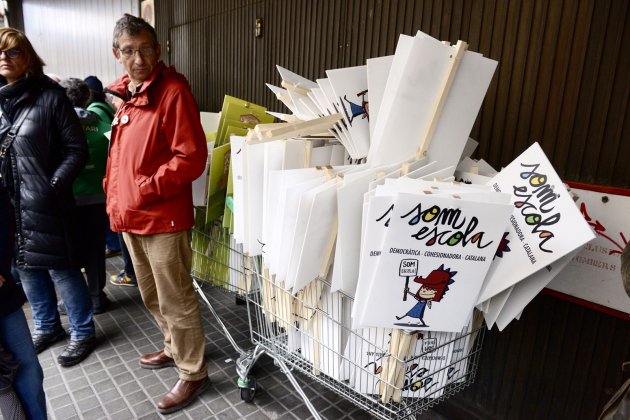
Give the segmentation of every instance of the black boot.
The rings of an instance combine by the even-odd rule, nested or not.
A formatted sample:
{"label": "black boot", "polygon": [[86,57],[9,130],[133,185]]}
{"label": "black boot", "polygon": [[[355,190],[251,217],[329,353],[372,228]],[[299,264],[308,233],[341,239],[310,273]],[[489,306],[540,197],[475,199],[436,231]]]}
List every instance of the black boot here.
{"label": "black boot", "polygon": [[62,328],[51,333],[33,334],[32,339],[33,345],[35,349],[36,353],[40,353],[48,348],[55,343],[65,338],[66,334],[65,330]]}
{"label": "black boot", "polygon": [[95,338],[91,337],[83,340],[71,340],[70,342],[61,354],[57,357],[58,363],[62,366],[67,367],[75,365],[84,360],[93,350],[96,344]]}

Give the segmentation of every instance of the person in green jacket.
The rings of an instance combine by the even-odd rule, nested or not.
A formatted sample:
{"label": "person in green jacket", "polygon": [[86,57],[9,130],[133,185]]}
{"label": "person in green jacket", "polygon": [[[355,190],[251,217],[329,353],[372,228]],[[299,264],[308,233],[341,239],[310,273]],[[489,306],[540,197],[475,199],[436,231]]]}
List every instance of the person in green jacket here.
{"label": "person in green jacket", "polygon": [[82,125],[88,143],[89,159],[85,167],[73,184],[73,191],[77,206],[77,223],[82,233],[80,237],[82,242],[79,248],[82,252],[82,265],[85,271],[95,314],[103,313],[110,303],[104,291],[106,283],[106,272],[105,255],[103,251],[105,247],[105,234],[108,220],[105,208],[105,196],[102,186],[102,182],[105,172],[109,143],[105,133],[111,130],[110,125],[104,122],[95,114],[85,109],[90,96],[90,89],[83,80],[76,78],[61,80],[60,85],[66,89],[66,93],[73,105]]}
{"label": "person in green jacket", "polygon": [[[97,115],[100,120],[110,125],[114,117],[115,110],[106,99],[103,89],[102,83],[96,76],[90,75],[83,80],[89,88],[90,94],[87,104],[83,108]],[[105,253],[106,257],[118,256],[121,252],[121,247],[118,236],[115,232],[112,232],[108,223],[106,227],[106,242]]]}
{"label": "person in green jacket", "polygon": [[[124,264],[124,268],[119,274],[111,276],[110,281],[113,285],[120,286],[129,286],[136,287],[137,283],[132,260],[121,233],[112,232],[108,221],[106,228],[106,256],[110,256],[117,255],[119,251],[122,256]],[[96,76],[90,75],[84,79],[90,90],[90,98],[86,109],[98,115],[101,120],[111,126],[112,121],[114,117],[114,109],[106,99],[102,83]]]}

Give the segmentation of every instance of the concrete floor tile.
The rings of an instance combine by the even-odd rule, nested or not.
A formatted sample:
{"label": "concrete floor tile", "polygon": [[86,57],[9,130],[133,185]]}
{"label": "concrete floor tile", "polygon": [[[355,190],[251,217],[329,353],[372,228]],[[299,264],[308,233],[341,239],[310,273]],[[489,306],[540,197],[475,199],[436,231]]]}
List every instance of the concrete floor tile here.
{"label": "concrete floor tile", "polygon": [[321,410],[321,415],[331,419],[337,419],[341,418],[344,414],[337,407],[333,406],[332,406],[327,409],[322,411]]}
{"label": "concrete floor tile", "polygon": [[62,382],[61,384],[54,386],[47,387],[45,390],[47,400],[48,400],[64,395],[68,393],[68,391],[66,387]]}
{"label": "concrete floor tile", "polygon": [[105,403],[116,400],[121,397],[121,396],[120,392],[115,388],[114,388],[99,392],[97,393],[98,397]]}
{"label": "concrete floor tile", "polygon": [[84,388],[90,386],[90,382],[89,382],[88,378],[84,377],[79,377],[71,380],[67,382],[67,388],[71,390]]}
{"label": "concrete floor tile", "polygon": [[120,364],[112,367],[108,367],[106,370],[108,374],[112,376],[116,376],[129,371],[129,370],[124,364]]}
{"label": "concrete floor tile", "polygon": [[124,395],[132,393],[136,391],[139,387],[137,382],[133,381],[118,387],[116,388],[120,391],[121,395]]}
{"label": "concrete floor tile", "polygon": [[264,414],[258,411],[255,412],[245,417],[246,420],[269,420],[270,418]]}
{"label": "concrete floor tile", "polygon": [[153,402],[148,400],[139,403],[132,406],[131,408],[134,413],[136,418],[138,418],[147,415],[152,415],[156,413],[156,408]]}
{"label": "concrete floor tile", "polygon": [[105,369],[107,369],[111,367],[120,365],[123,363],[122,362],[121,358],[117,355],[112,356],[114,357],[110,357],[106,359],[101,359],[101,363],[102,363]]}
{"label": "concrete floor tile", "polygon": [[228,408],[228,409],[214,415],[214,418],[220,420],[237,420],[242,418],[238,412],[231,408]]}
{"label": "concrete floor tile", "polygon": [[87,398],[95,396],[95,392],[92,388],[92,387],[88,385],[86,387],[75,390],[74,391],[75,388],[70,387],[70,389],[73,389],[72,394],[73,398],[77,401],[80,401]]}
{"label": "concrete floor tile", "polygon": [[124,408],[121,410],[116,412],[109,415],[108,418],[115,419],[121,419],[119,420],[126,419],[135,419],[136,417],[134,413],[132,412],[130,408]]}
{"label": "concrete floor tile", "polygon": [[253,403],[248,403],[241,400],[240,403],[236,404],[234,408],[243,418],[249,416],[249,415],[258,411],[258,406]]}
{"label": "concrete floor tile", "polygon": [[[159,420],[163,418],[160,414],[153,412],[155,413],[150,413],[142,416],[137,419],[139,420]],[[170,414],[168,417],[169,420],[173,420],[173,418]],[[186,419],[188,419],[187,418],[184,414],[184,416],[179,418]]]}
{"label": "concrete floor tile", "polygon": [[131,373],[127,372],[124,373],[113,377],[114,382],[118,385],[121,386],[130,382],[134,381],[134,379],[135,379]]}
{"label": "concrete floor tile", "polygon": [[144,391],[140,390],[139,391],[129,394],[125,395],[124,397],[128,402],[130,405],[134,406],[137,404],[148,400],[149,398],[145,393]]}
{"label": "concrete floor tile", "polygon": [[62,407],[64,407],[73,404],[73,402],[70,396],[71,395],[66,394],[55,398],[50,399],[49,402],[54,411]]}
{"label": "concrete floor tile", "polygon": [[105,370],[100,370],[102,371],[92,372],[86,375],[88,382],[93,383],[97,383],[101,382],[105,379],[109,379],[109,376]]}
{"label": "concrete floor tile", "polygon": [[103,370],[103,366],[99,359],[96,361],[92,363],[81,363],[81,366],[85,374],[96,372],[99,372]]}
{"label": "concrete floor tile", "polygon": [[219,397],[207,402],[206,403],[206,404],[212,412],[217,413],[223,411],[229,407],[230,407],[230,405],[223,397]]}
{"label": "concrete floor tile", "polygon": [[100,407],[96,407],[92,409],[84,412],[83,415],[83,419],[86,420],[97,420],[104,419],[108,418],[104,410]]}
{"label": "concrete floor tile", "polygon": [[[110,389],[115,388],[115,384],[105,375],[98,375],[97,379],[99,379],[98,383],[97,381],[92,381],[93,385],[93,387],[97,393],[101,393],[105,391]],[[99,380],[102,379],[105,378],[104,380]]]}
{"label": "concrete floor tile", "polygon": [[199,402],[197,402],[192,404],[186,411],[188,416],[194,419],[208,419],[213,417],[214,413],[207,407]]}
{"label": "concrete floor tile", "polygon": [[287,411],[286,407],[285,407],[277,401],[274,400],[274,401],[262,407],[262,411],[266,413],[272,418],[277,418],[285,414]]}
{"label": "concrete floor tile", "polygon": [[80,400],[78,400],[76,404],[78,407],[80,412],[84,412],[96,407],[100,406],[100,403],[96,396],[95,397],[94,395],[87,398]]}
{"label": "concrete floor tile", "polygon": [[155,399],[168,392],[168,390],[165,386],[160,383],[158,384],[154,384],[146,388],[145,389],[145,393],[146,392],[150,399]]}
{"label": "concrete floor tile", "polygon": [[52,411],[54,411],[54,417],[57,419],[69,419],[75,417],[79,416],[78,415],[77,411],[73,405],[67,405],[62,407],[56,408]]}
{"label": "concrete floor tile", "polygon": [[[103,407],[106,412],[110,414],[112,418],[114,418],[113,413],[119,413],[121,410],[129,408],[126,402],[123,398],[116,398],[118,399],[109,400],[103,403]],[[119,419],[125,418],[116,416],[116,418],[121,418]]]}

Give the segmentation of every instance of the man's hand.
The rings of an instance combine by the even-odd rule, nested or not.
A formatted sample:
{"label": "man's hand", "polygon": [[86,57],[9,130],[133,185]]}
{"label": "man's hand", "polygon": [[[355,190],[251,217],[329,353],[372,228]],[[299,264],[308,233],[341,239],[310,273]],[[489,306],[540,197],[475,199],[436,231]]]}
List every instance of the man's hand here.
{"label": "man's hand", "polygon": [[4,277],[1,274],[0,276],[0,287],[2,287],[5,281]]}

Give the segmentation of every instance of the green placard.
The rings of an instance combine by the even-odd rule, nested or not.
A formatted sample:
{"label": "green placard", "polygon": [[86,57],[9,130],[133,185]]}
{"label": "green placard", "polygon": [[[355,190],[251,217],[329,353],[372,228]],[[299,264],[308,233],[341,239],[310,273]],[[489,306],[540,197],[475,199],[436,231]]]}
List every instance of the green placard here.
{"label": "green placard", "polygon": [[208,188],[208,198],[206,218],[206,223],[219,219],[223,214],[225,202],[225,196],[229,179],[230,155],[230,143],[217,147],[212,150],[210,161]]}

